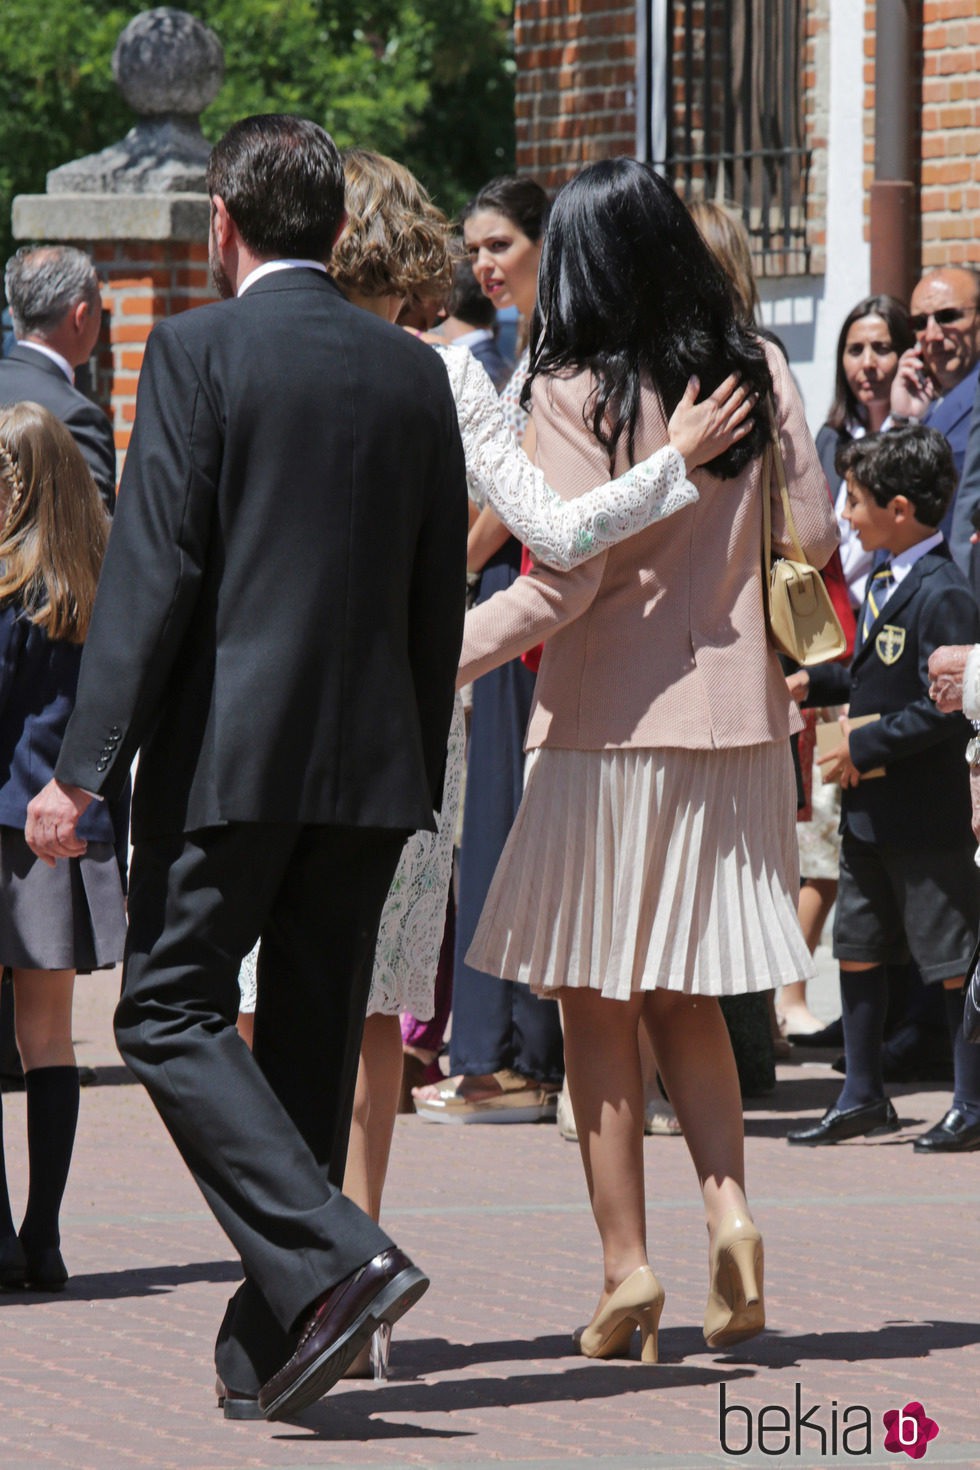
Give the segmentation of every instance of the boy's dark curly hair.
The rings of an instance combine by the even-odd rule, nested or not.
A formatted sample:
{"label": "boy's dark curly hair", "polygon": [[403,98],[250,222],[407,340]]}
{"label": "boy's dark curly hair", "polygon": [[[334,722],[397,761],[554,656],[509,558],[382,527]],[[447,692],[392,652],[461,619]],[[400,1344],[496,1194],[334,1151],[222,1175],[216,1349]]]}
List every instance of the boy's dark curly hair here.
{"label": "boy's dark curly hair", "polygon": [[954,493],[958,478],[952,452],[947,439],[938,430],[915,424],[896,428],[845,443],[835,456],[835,470],[843,478],[849,475],[874,498],[877,504],[885,507],[896,495],[904,495],[913,507],[916,519],[925,526],[938,527]]}

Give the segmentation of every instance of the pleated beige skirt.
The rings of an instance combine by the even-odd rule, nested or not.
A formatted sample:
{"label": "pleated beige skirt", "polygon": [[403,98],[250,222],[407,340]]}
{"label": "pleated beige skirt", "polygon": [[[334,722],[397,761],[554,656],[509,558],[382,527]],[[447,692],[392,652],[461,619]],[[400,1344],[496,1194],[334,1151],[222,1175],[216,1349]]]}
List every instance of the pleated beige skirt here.
{"label": "pleated beige skirt", "polygon": [[564,987],[593,987],[611,999],[658,987],[698,995],[729,995],[764,990],[813,976],[814,968],[797,920],[799,872],[795,822],[796,794],[788,742],[718,750],[640,749],[589,751],[543,748],[529,755],[524,798],[495,874],[467,960],[475,968],[529,985],[543,995]]}

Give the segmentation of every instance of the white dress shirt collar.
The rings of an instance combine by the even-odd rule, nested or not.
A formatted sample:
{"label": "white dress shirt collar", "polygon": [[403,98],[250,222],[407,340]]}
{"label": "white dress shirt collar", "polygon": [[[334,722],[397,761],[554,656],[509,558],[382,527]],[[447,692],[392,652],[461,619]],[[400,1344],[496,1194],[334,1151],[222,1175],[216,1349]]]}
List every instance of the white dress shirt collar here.
{"label": "white dress shirt collar", "polygon": [[895,585],[898,586],[915,564],[925,555],[944,541],[944,537],[942,531],[937,531],[932,535],[901,552],[891,559],[891,567]]}
{"label": "white dress shirt collar", "polygon": [[59,353],[47,345],[34,340],[18,339],[17,345],[28,348],[43,355],[55,363],[67,379],[70,384],[74,385],[74,371],[70,363]]}
{"label": "white dress shirt collar", "polygon": [[264,276],[283,270],[294,269],[312,269],[328,275],[325,265],[321,262],[305,259],[282,258],[264,262],[249,273],[239,286],[236,294],[239,298],[254,284]]}
{"label": "white dress shirt collar", "polygon": [[453,339],[453,345],[459,347],[472,348],[484,342],[493,341],[493,332],[488,329],[474,329]]}

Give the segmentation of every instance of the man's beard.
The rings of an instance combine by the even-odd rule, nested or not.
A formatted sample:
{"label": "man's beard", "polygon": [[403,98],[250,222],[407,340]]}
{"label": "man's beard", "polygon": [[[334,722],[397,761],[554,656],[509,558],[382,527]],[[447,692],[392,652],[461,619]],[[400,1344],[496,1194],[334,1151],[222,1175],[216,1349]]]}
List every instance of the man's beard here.
{"label": "man's beard", "polygon": [[233,285],[222,264],[213,227],[209,233],[209,268],[212,281],[220,299],[230,299],[235,293]]}

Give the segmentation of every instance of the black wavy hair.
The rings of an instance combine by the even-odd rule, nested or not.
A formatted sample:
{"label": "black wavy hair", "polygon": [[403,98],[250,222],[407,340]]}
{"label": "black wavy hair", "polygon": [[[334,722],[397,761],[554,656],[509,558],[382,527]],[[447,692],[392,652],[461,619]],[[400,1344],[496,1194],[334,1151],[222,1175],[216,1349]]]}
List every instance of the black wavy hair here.
{"label": "black wavy hair", "polygon": [[844,368],[844,355],[849,331],[855,323],[871,315],[879,316],[886,324],[892,346],[899,356],[914,344],[915,338],[910,325],[908,310],[904,304],[890,295],[881,294],[865,297],[855,305],[844,319],[837,342],[834,398],[825,422],[835,430],[842,430],[850,419],[868,427],[867,414],[848,384]]}
{"label": "black wavy hair", "polygon": [[632,460],[642,382],[653,382],[669,418],[695,373],[705,395],[734,371],[759,398],[750,433],[708,465],[714,474],[731,479],[764,450],[768,435],[768,400],[773,385],[762,341],[736,317],[727,281],[680,198],[651,166],[625,157],[588,165],[557,194],[544,238],[538,281],[538,300],[531,332],[530,370],[522,401],[529,404],[531,383],[537,375],[589,370],[598,384],[586,407],[586,424],[613,458],[624,431]]}
{"label": "black wavy hair", "polygon": [[905,496],[913,507],[916,520],[926,527],[938,527],[955,492],[958,477],[952,451],[946,437],[938,430],[919,424],[910,424],[849,441],[839,448],[835,457],[835,469],[842,478],[850,475],[882,508],[898,495]]}

